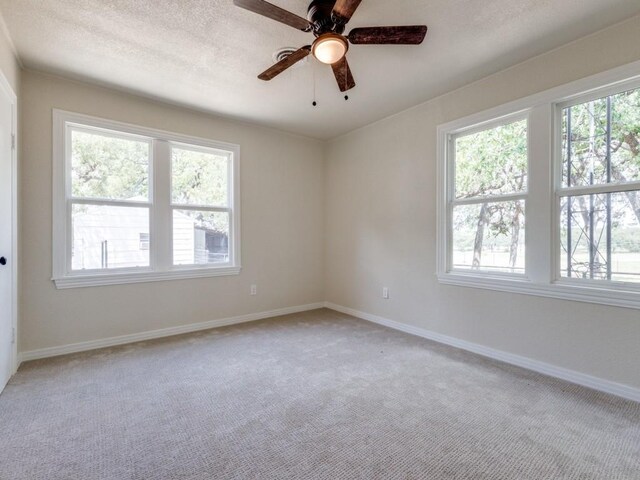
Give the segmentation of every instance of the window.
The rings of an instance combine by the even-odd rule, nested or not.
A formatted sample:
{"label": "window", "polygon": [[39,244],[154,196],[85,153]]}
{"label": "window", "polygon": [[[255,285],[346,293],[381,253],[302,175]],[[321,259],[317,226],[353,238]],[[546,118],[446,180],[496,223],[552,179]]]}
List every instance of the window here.
{"label": "window", "polygon": [[526,200],[528,165],[527,134],[527,119],[519,119],[471,133],[464,132],[451,137],[451,145],[454,170],[449,222],[452,227],[452,248],[450,262],[451,269],[474,270],[497,273],[502,272],[524,274],[525,204]]}
{"label": "window", "polygon": [[438,278],[442,283],[575,300],[640,309],[640,73],[640,62],[500,106],[438,127],[438,239],[437,258]]}
{"label": "window", "polygon": [[565,105],[562,110],[562,187],[559,191],[561,202],[560,230],[561,234],[561,277],[584,279],[640,283],[640,88],[588,101]]}
{"label": "window", "polygon": [[229,234],[231,214],[228,183],[230,165],[228,156],[205,149],[191,147],[186,145],[173,145],[171,158],[172,176],[173,265],[214,264],[223,264],[229,262]]}
{"label": "window", "polygon": [[149,233],[150,203],[149,177],[151,153],[151,141],[147,138],[71,125],[68,130],[70,165],[70,189],[69,202],[71,233],[71,271],[107,270],[150,266],[149,253],[136,248],[136,241],[139,232]]}
{"label": "window", "polygon": [[124,283],[233,274],[239,273],[238,146],[191,138],[59,111],[54,111],[54,279],[58,288]]}

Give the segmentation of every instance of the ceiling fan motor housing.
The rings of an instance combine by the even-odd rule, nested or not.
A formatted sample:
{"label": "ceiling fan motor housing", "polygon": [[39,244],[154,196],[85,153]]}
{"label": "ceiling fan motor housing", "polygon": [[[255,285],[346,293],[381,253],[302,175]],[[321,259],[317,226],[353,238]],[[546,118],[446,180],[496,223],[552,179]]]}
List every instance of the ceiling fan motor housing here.
{"label": "ceiling fan motor housing", "polygon": [[345,26],[343,23],[337,22],[335,18],[331,15],[335,4],[335,0],[312,0],[308,8],[307,19],[314,25],[313,32],[315,36],[317,36],[331,32],[341,34],[344,32]]}

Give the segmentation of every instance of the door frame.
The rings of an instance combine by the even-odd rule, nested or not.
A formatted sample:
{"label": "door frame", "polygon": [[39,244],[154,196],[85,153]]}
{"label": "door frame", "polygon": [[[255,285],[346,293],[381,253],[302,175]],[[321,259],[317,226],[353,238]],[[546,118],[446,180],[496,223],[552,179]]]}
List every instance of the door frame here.
{"label": "door frame", "polygon": [[11,225],[12,233],[10,257],[11,265],[11,307],[12,335],[12,352],[11,356],[13,371],[14,375],[19,367],[18,344],[18,264],[19,260],[18,253],[18,175],[17,171],[18,165],[17,158],[19,141],[18,134],[17,111],[17,96],[3,73],[0,70],[0,89],[8,96],[11,106],[12,116],[11,132],[15,140],[12,149],[10,166],[11,170]]}

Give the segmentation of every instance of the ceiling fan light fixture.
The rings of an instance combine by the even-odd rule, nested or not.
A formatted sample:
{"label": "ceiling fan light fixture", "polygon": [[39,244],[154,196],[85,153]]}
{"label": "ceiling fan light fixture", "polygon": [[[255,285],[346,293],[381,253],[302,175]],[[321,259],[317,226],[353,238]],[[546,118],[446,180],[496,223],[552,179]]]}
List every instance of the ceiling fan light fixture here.
{"label": "ceiling fan light fixture", "polygon": [[279,7],[266,0],[233,0],[234,5],[305,32],[311,33],[316,37],[312,44],[303,46],[293,52],[278,52],[274,65],[258,75],[259,79],[266,81],[271,80],[286,70],[304,61],[309,55],[313,55],[319,62],[330,65],[341,92],[346,92],[356,86],[346,55],[350,45],[418,45],[422,43],[427,32],[427,25],[363,27],[352,29],[347,35],[343,35],[346,26],[363,0],[309,0],[306,19]]}
{"label": "ceiling fan light fixture", "polygon": [[348,50],[348,42],[344,36],[333,33],[327,33],[318,37],[313,43],[312,50],[314,57],[324,64],[333,64],[339,61],[344,57]]}

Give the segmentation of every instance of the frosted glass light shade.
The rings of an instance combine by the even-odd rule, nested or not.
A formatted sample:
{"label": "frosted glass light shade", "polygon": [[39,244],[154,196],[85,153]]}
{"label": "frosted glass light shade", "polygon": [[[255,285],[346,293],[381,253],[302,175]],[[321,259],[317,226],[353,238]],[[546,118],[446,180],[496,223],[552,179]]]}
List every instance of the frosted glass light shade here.
{"label": "frosted glass light shade", "polygon": [[327,64],[333,64],[342,59],[345,55],[348,49],[348,45],[346,39],[340,35],[332,34],[327,34],[317,38],[313,45],[312,50],[313,55],[321,62]]}

